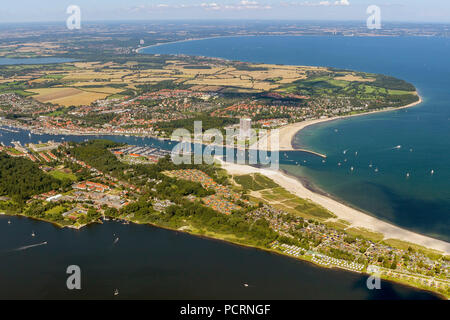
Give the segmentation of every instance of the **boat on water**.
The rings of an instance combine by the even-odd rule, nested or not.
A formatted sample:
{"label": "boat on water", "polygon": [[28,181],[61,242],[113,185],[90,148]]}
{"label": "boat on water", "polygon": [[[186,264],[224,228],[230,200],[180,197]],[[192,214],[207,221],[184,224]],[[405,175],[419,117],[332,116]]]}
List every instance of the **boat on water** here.
{"label": "boat on water", "polygon": [[119,295],[119,291],[120,290],[116,289],[114,291],[114,296],[118,296]]}

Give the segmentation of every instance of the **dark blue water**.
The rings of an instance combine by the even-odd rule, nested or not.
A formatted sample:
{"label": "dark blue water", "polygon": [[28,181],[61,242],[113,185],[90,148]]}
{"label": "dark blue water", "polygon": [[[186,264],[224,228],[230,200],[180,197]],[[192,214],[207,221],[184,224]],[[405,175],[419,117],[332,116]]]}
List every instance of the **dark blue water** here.
{"label": "dark blue water", "polygon": [[[158,299],[436,299],[435,295],[383,281],[380,290],[367,290],[366,277],[353,273],[334,270],[325,270],[304,262],[250,248],[244,248],[218,241],[210,240],[143,225],[124,225],[114,222],[90,226],[81,230],[59,229],[50,224],[29,219],[0,216],[0,299]],[[81,269],[81,291],[69,291],[66,286],[68,265],[78,265]],[[119,297],[113,295],[115,289],[119,289]],[[48,244],[29,247],[44,242]],[[250,287],[244,287],[243,283],[248,283]],[[119,236],[119,242],[113,242]],[[36,235],[31,237],[33,230]]]}
{"label": "dark blue water", "polygon": [[261,36],[212,39],[170,44],[145,49],[146,53],[200,55],[254,62],[303,65],[328,66],[390,75],[404,79],[414,84],[424,99],[422,104],[414,108],[336,121],[310,127],[295,137],[294,144],[327,154],[328,158],[326,164],[319,159],[310,159],[304,164],[305,154],[296,152],[289,156],[290,160],[298,161],[301,165],[282,159],[282,168],[295,175],[305,177],[318,187],[350,204],[366,211],[375,216],[411,230],[450,241],[450,134],[450,38],[409,37],[395,38],[351,37],[311,37]]}

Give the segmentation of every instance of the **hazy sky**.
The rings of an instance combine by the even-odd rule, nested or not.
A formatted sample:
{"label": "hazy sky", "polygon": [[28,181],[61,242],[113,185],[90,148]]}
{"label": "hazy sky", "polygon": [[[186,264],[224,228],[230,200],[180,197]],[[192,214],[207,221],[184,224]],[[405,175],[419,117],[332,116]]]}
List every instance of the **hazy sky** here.
{"label": "hazy sky", "polygon": [[180,0],[69,0],[3,0],[0,9],[0,22],[62,21],[67,18],[66,9],[69,5],[78,5],[81,9],[83,21],[102,20],[135,20],[194,19],[278,19],[301,20],[367,20],[366,8],[370,5],[378,5],[381,9],[381,16],[384,21],[448,22],[450,22],[450,0],[307,0]]}

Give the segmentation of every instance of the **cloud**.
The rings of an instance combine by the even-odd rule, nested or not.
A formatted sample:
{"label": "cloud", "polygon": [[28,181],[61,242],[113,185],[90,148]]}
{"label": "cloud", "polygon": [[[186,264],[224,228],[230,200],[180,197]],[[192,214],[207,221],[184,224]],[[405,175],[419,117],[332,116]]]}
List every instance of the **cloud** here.
{"label": "cloud", "polygon": [[335,5],[338,6],[349,6],[350,4],[348,0],[337,0],[339,1],[335,1]]}
{"label": "cloud", "polygon": [[261,4],[257,1],[253,0],[242,0],[234,3],[225,4],[221,4],[214,2],[205,2],[194,4],[166,4],[146,5],[136,6],[128,9],[128,11],[133,12],[146,12],[158,10],[183,9],[192,9],[215,10],[265,10],[273,8],[267,4]]}
{"label": "cloud", "polygon": [[[185,9],[213,11],[230,11],[259,10],[266,10],[274,8],[269,4],[265,4],[255,0],[241,0],[233,3],[206,2],[186,4],[169,4],[165,3],[150,5],[136,6],[127,10],[131,12],[153,12],[159,10],[180,10]],[[349,6],[350,4],[349,0],[323,0],[319,1],[288,2],[280,2],[275,6],[282,7],[321,7],[344,6]]]}
{"label": "cloud", "polygon": [[334,3],[326,0],[325,1],[315,2],[306,1],[302,2],[284,2],[280,3],[281,6],[286,7],[292,6],[305,7],[319,7],[340,6],[349,6],[350,4],[349,0],[336,0]]}

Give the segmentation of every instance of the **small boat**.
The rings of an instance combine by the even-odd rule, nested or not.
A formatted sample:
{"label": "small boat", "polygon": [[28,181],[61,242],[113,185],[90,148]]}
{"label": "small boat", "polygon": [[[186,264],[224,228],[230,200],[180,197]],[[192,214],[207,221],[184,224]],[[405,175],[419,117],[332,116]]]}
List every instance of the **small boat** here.
{"label": "small boat", "polygon": [[434,170],[431,170],[430,174],[433,175],[434,174]]}
{"label": "small boat", "polygon": [[115,244],[119,241],[119,237],[118,237],[114,240],[114,244]]}
{"label": "small boat", "polygon": [[407,173],[406,176],[408,179],[410,177],[410,173]]}
{"label": "small boat", "polygon": [[246,283],[242,284],[245,286],[243,287],[248,287],[250,286]]}
{"label": "small boat", "polygon": [[11,222],[12,221],[8,220],[8,224],[11,224]]}
{"label": "small boat", "polygon": [[34,230],[31,235],[32,237],[36,237],[35,236]]}
{"label": "small boat", "polygon": [[119,295],[119,291],[120,290],[116,289],[114,291],[114,296],[118,296]]}
{"label": "small boat", "polygon": [[350,168],[352,172],[353,170],[354,172],[354,167],[353,166]]}

